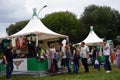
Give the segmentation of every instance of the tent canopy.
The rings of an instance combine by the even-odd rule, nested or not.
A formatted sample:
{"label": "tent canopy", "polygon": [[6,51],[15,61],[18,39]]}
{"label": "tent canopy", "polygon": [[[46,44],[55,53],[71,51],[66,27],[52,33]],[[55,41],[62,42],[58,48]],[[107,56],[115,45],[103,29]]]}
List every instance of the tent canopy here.
{"label": "tent canopy", "polygon": [[[92,27],[91,25],[89,35],[85,38],[87,39],[85,39],[81,42],[84,42],[88,45],[98,45],[98,44],[103,42],[103,40],[96,35],[93,29],[93,25]],[[80,44],[79,42],[78,44]]]}
{"label": "tent canopy", "polygon": [[38,36],[39,40],[45,40],[52,39],[63,38],[68,37],[68,36],[56,33],[46,27],[40,20],[40,18],[39,20],[36,13],[36,9],[34,9],[33,16],[31,20],[29,22],[23,29],[16,33],[10,36],[11,37],[16,37],[25,35],[34,34],[37,36]]}

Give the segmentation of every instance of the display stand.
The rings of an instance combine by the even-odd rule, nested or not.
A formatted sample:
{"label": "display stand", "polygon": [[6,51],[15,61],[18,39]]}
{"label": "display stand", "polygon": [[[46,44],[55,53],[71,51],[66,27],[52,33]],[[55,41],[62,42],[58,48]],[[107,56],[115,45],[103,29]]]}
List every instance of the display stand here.
{"label": "display stand", "polygon": [[[42,61],[39,61],[35,58],[21,58],[17,59],[13,59],[14,69],[13,71],[41,71],[48,70],[48,60],[47,59],[41,62]],[[1,64],[0,67],[0,72],[7,70],[5,68],[5,64]]]}

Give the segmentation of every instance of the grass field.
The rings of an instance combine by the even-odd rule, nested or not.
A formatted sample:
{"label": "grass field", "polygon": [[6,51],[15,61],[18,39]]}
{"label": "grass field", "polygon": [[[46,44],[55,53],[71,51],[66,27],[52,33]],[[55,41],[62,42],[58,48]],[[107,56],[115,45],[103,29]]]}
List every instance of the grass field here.
{"label": "grass field", "polygon": [[[90,72],[88,73],[84,73],[84,69],[82,68],[80,69],[78,74],[72,74],[74,73],[69,74],[65,73],[66,74],[58,74],[54,76],[50,76],[40,77],[28,76],[14,75],[12,76],[12,80],[120,80],[120,69],[119,69],[114,66],[112,66],[112,72],[108,73],[105,72],[103,66],[101,66],[101,70],[100,71],[96,71],[98,70],[92,68],[91,66],[90,68]],[[5,76],[1,76],[3,77],[0,77],[0,80],[5,80]]]}

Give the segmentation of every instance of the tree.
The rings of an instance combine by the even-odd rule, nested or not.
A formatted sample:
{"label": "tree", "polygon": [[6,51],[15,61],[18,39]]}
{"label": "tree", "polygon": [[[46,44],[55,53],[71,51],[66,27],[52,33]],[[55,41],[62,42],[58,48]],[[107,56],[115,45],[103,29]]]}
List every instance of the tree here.
{"label": "tree", "polygon": [[25,21],[22,21],[14,23],[16,24],[11,24],[7,29],[6,27],[6,31],[8,35],[11,35],[19,31],[26,26],[24,25],[27,25],[28,21],[29,20]]}
{"label": "tree", "polygon": [[70,12],[66,11],[67,12],[55,12],[51,14],[46,15],[45,18],[42,19],[42,22],[49,28],[54,31],[58,33],[64,34],[69,36],[70,40],[70,41],[74,42],[79,40],[80,39],[79,35],[80,37],[80,33],[78,32],[80,32],[82,28],[81,27],[83,24],[79,22],[79,21],[76,16],[76,15]]}
{"label": "tree", "polygon": [[105,37],[103,38],[115,40],[116,37],[119,33],[120,35],[120,32],[118,30],[120,29],[119,24],[120,26],[120,15],[118,11],[114,9],[110,9],[112,8],[105,6],[101,6],[91,5],[87,7],[86,6],[85,10],[80,19],[85,25],[86,23],[86,27],[87,26],[93,25],[94,27],[95,32],[102,38]]}

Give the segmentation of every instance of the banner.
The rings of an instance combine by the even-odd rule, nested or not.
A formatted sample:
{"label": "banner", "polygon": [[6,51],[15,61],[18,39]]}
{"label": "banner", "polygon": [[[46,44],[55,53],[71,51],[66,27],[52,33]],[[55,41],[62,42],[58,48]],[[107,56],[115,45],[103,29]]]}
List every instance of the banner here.
{"label": "banner", "polygon": [[23,58],[25,59],[13,59],[14,70],[12,71],[27,71],[27,58]]}

